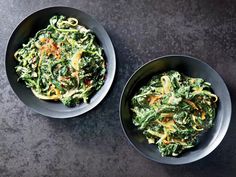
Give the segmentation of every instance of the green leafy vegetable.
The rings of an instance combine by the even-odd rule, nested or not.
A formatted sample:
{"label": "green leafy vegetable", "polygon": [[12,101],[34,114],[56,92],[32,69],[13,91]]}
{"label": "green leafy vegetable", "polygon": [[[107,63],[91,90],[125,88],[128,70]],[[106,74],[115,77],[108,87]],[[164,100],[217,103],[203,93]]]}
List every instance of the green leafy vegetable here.
{"label": "green leafy vegetable", "polygon": [[33,92],[39,99],[50,100],[59,100],[67,106],[73,106],[79,103],[88,101],[93,93],[100,89],[104,82],[105,75],[106,73],[105,60],[103,56],[102,48],[96,43],[94,34],[83,26],[79,25],[78,20],[71,17],[67,18],[64,16],[54,16],[49,20],[50,24],[46,28],[37,32],[34,38],[29,39],[28,43],[23,45],[23,47],[17,50],[14,55],[16,59],[19,63],[16,67],[16,71],[19,76],[19,80],[23,80],[27,87],[31,88]]}
{"label": "green leafy vegetable", "polygon": [[182,153],[183,150],[194,147],[198,142],[198,138],[200,134],[213,126],[213,122],[215,115],[218,98],[215,94],[211,93],[211,84],[200,78],[192,78],[184,75],[174,70],[154,76],[145,86],[141,87],[131,100],[131,109],[133,112],[133,122],[143,133],[150,144],[157,144],[157,145],[162,156],[177,156]]}

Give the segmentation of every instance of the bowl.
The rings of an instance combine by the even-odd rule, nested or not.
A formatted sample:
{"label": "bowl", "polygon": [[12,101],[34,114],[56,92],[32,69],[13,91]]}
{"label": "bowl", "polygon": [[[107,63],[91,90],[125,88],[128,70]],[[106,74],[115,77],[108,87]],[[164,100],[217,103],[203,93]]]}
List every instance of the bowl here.
{"label": "bowl", "polygon": [[[38,11],[30,15],[21,22],[14,31],[9,40],[6,52],[5,60],[5,64],[7,76],[10,84],[13,90],[22,102],[31,108],[35,111],[41,114],[49,117],[58,118],[65,118],[74,117],[82,114],[92,109],[102,101],[105,96],[108,92],[111,86],[114,79],[116,67],[116,60],[114,48],[110,38],[105,30],[101,24],[87,14],[77,9],[72,8],[68,7],[50,7]],[[15,66],[17,65],[17,61],[15,60],[13,55],[18,48],[22,47],[22,44],[28,42],[29,38],[34,36],[36,32],[42,29],[47,27],[50,18],[55,15],[63,15],[79,19],[79,23],[88,28],[92,30],[96,37],[96,39],[100,46],[104,49],[104,53],[106,61],[107,72],[105,82],[98,92],[91,98],[89,104],[80,104],[74,107],[65,107],[62,103],[58,102],[52,102],[41,100],[35,97],[30,89],[26,88],[24,82],[17,82],[18,75],[15,71]]]}
{"label": "bowl", "polygon": [[[123,130],[126,136],[135,149],[147,158],[160,163],[167,164],[172,164],[174,165],[190,163],[198,160],[206,156],[214,150],[220,143],[224,137],[227,131],[230,122],[231,116],[232,107],[231,102],[230,95],[226,86],[223,80],[217,72],[211,67],[207,64],[202,61],[189,56],[177,55],[171,55],[167,56],[164,56],[153,60],[145,64],[138,69],[130,78],[126,84],[123,91],[120,102],[120,119]],[[162,157],[156,145],[150,145],[142,133],[132,122],[130,107],[131,98],[134,96],[135,92],[149,80],[150,80],[152,76],[170,70],[176,70],[188,76],[195,77],[199,77],[204,79],[212,84],[212,89],[215,94],[219,96],[219,101],[216,116],[214,122],[214,126],[206,132],[200,137],[200,141],[198,145],[190,149],[185,151],[177,157],[172,157],[168,156]]]}

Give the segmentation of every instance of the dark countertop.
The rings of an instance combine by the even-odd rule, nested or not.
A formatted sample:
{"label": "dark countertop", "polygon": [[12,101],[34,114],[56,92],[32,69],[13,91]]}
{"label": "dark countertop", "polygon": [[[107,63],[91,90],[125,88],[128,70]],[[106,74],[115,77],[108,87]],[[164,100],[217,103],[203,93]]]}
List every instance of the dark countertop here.
{"label": "dark countertop", "polygon": [[[0,67],[1,71],[0,80],[0,177],[19,177],[80,176],[109,176],[113,177],[117,176],[142,177],[154,176],[169,177],[229,177],[236,176],[236,145],[235,114],[236,84],[235,80],[236,74],[236,2],[228,0],[205,0],[201,1],[149,0],[141,1],[129,0],[99,0],[95,1],[87,0],[56,0],[32,1],[24,0],[18,1],[12,0],[2,1],[0,3],[0,28],[0,54],[1,58]],[[4,58],[7,42],[14,28],[27,16],[36,10],[55,5],[64,5],[77,8],[93,16],[104,25],[112,40],[116,50],[117,60],[117,69],[116,78],[112,88],[102,103],[94,109],[80,117],[63,120],[51,119],[40,115],[27,108],[14,94],[8,83],[4,67]],[[204,159],[188,165],[176,166],[161,165],[144,158],[129,144],[122,131],[119,120],[118,109],[120,95],[123,87],[129,77],[139,66],[152,59],[167,54],[187,54],[201,59],[211,65],[224,79],[229,89],[233,103],[233,113],[231,123],[227,135],[217,149]]]}

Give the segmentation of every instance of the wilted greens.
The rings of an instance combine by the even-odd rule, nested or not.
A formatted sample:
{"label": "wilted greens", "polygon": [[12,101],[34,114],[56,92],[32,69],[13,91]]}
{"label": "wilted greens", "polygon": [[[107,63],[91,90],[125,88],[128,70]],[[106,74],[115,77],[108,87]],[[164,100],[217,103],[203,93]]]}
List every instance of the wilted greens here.
{"label": "wilted greens", "polygon": [[218,98],[216,95],[211,92],[211,84],[200,78],[195,78],[189,77],[172,70],[155,76],[144,86],[139,89],[132,99],[131,102],[133,114],[133,122],[143,133],[148,141],[149,144],[155,144],[157,145],[162,156],[177,156],[184,150],[194,147],[198,142],[198,138],[201,133],[213,126]]}
{"label": "wilted greens", "polygon": [[104,83],[105,73],[106,73],[105,60],[102,53],[102,49],[95,41],[95,35],[89,30],[79,24],[77,19],[71,17],[67,18],[64,16],[54,16],[49,20],[50,24],[44,29],[38,31],[34,37],[30,39],[27,44],[23,44],[23,47],[17,50],[14,55],[16,59],[19,63],[16,67],[16,71],[19,76],[19,80],[23,80],[27,87],[31,88],[34,95],[40,99],[47,100],[59,100],[64,104],[68,106],[73,106],[78,103],[83,102],[87,103],[92,94],[101,88]]}

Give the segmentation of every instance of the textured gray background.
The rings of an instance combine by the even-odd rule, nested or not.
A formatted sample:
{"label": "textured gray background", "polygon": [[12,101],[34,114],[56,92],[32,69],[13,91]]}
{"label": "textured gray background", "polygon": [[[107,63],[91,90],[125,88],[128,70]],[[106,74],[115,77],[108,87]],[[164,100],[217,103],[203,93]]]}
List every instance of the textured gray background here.
{"label": "textured gray background", "polygon": [[[143,177],[153,176],[170,177],[227,177],[236,176],[236,140],[235,103],[233,107],[233,115],[228,133],[217,149],[207,157],[193,164],[178,166],[161,165],[148,160],[143,157],[134,150],[125,138],[120,125],[118,113],[119,98],[123,87],[128,78],[139,66],[156,57],[167,54],[187,54],[201,59],[211,65],[223,78],[228,86],[234,103],[236,98],[236,84],[235,80],[236,74],[236,1],[224,0],[185,0],[158,0],[134,1],[120,0],[116,1],[110,0],[46,0],[42,1],[18,0],[0,0],[0,54],[1,58],[0,67],[0,160],[0,177],[14,176],[12,177],[61,176],[120,176],[124,177],[128,176]],[[115,81],[111,90],[103,102],[93,110],[78,118],[63,120],[50,119],[33,112],[22,103],[14,94],[7,81],[4,66],[4,58],[7,42],[13,30],[26,16],[39,9],[55,5],[63,5],[75,7],[90,14],[103,24],[112,39],[116,50],[118,67]]]}

